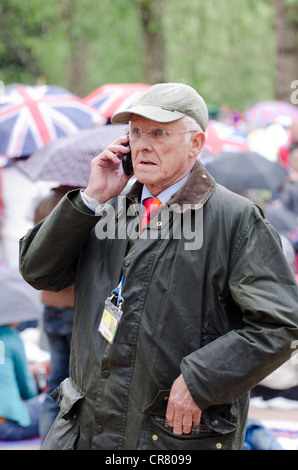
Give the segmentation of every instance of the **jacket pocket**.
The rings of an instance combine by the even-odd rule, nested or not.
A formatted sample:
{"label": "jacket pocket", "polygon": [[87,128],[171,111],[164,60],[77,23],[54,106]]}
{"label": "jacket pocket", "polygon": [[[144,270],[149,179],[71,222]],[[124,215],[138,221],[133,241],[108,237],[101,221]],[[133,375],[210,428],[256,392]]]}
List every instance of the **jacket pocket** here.
{"label": "jacket pocket", "polygon": [[51,394],[52,397],[60,407],[60,411],[43,444],[42,449],[45,450],[75,450],[79,437],[80,424],[79,415],[79,410],[84,394],[70,378],[66,378]]}
{"label": "jacket pocket", "polygon": [[172,428],[167,424],[165,416],[168,397],[170,390],[160,390],[151,404],[143,410],[145,417],[143,429],[138,449],[141,450],[209,450],[232,449],[233,445],[235,432],[237,429],[237,417],[235,412],[237,408],[237,404],[231,405],[215,406],[203,411],[200,425],[192,428],[190,434],[176,435],[172,432]]}
{"label": "jacket pocket", "polygon": [[178,435],[173,434],[172,430],[163,424],[159,417],[150,416],[145,419],[137,450],[148,450],[152,451],[157,450],[173,450],[177,451],[200,450],[229,450],[233,449],[233,433],[222,435],[213,431],[202,422],[198,427],[194,428],[190,434]]}
{"label": "jacket pocket", "polygon": [[60,407],[61,413],[61,417],[67,420],[70,416],[74,417],[75,406],[84,396],[83,392],[77,387],[74,383],[71,378],[66,378],[51,394],[52,397]]}
{"label": "jacket pocket", "polygon": [[149,406],[144,409],[143,408],[143,413],[148,414],[161,415],[165,415],[168,400],[170,392],[170,389],[166,389],[164,390],[160,390],[157,394],[154,399],[149,405]]}
{"label": "jacket pocket", "polygon": [[231,405],[217,405],[211,406],[202,412],[201,418],[209,428],[218,433],[222,434],[226,434],[236,430],[237,429],[238,411],[238,404],[237,402]]}

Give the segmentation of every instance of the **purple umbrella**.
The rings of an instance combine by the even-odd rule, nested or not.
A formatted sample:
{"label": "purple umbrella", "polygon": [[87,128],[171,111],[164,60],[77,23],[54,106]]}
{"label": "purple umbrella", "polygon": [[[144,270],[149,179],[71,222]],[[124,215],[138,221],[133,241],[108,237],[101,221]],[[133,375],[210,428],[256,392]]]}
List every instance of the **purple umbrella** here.
{"label": "purple umbrella", "polygon": [[18,160],[16,165],[34,180],[55,181],[62,185],[78,187],[86,187],[89,179],[90,163],[93,158],[104,150],[105,147],[121,136],[125,135],[125,130],[127,126],[112,124],[93,129],[79,131],[75,135],[58,139],[49,143],[26,160]]}
{"label": "purple umbrella", "polygon": [[272,124],[279,123],[281,118],[285,116],[293,120],[298,120],[298,108],[288,103],[281,101],[261,101],[249,109],[244,112],[244,118],[248,121],[252,128],[260,128],[265,127]]}

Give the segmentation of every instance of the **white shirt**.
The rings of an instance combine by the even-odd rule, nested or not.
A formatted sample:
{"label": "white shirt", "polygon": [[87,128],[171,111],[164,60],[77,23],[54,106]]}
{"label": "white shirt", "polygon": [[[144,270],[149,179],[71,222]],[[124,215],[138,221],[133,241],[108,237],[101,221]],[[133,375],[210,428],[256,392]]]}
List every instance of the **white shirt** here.
{"label": "white shirt", "polygon": [[[177,182],[167,188],[158,195],[158,199],[164,204],[170,199],[172,195],[178,191],[184,184],[187,180],[190,174],[190,171],[187,175]],[[85,205],[99,215],[104,211],[105,204],[100,204],[94,199],[82,194],[83,190],[82,189],[80,193],[83,201]],[[145,199],[149,198],[154,197],[145,185],[143,185],[141,200],[143,205]]]}
{"label": "white shirt", "polygon": [[[167,188],[163,191],[157,196],[156,197],[160,200],[162,204],[165,204],[170,199],[172,195],[178,191],[184,184],[187,180],[190,174],[189,172],[185,177],[180,180]],[[144,185],[143,187],[141,200],[143,205],[145,199],[149,198],[154,197],[150,192],[146,186]]]}

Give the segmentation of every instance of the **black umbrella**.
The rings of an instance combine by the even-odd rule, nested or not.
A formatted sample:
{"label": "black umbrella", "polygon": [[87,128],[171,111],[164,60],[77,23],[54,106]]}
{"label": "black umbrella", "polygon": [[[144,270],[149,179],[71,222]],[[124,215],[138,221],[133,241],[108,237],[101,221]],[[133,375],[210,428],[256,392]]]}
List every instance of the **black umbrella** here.
{"label": "black umbrella", "polygon": [[266,204],[264,207],[264,213],[266,217],[276,230],[281,233],[286,232],[290,232],[298,228],[298,216],[294,213],[286,208],[273,205],[274,204]]}
{"label": "black umbrella", "polygon": [[244,152],[223,152],[217,155],[213,162],[206,164],[206,168],[218,183],[233,191],[239,191],[249,189],[267,189],[272,191],[276,190],[285,179],[287,174],[284,168],[278,163],[269,161],[268,159],[255,152],[249,151]]}

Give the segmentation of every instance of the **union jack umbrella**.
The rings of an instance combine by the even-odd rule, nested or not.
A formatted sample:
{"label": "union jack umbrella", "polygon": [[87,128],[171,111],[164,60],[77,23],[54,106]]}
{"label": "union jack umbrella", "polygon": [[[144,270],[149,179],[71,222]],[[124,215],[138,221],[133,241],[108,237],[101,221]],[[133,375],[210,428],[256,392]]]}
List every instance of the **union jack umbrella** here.
{"label": "union jack umbrella", "polygon": [[84,102],[94,107],[99,111],[101,115],[108,119],[110,119],[114,114],[130,107],[135,99],[143,92],[148,89],[150,85],[139,83],[124,83],[122,84],[108,84],[102,85],[84,98]]}
{"label": "union jack umbrella", "polygon": [[44,85],[42,86],[17,86],[11,89],[0,101],[0,153],[10,157],[28,156],[35,152],[49,142],[57,138],[73,134],[79,130],[90,128],[92,124],[92,115],[97,111],[72,93],[58,86],[52,85]]}
{"label": "union jack umbrella", "polygon": [[245,118],[248,122],[251,128],[259,128],[266,127],[272,124],[278,123],[282,124],[285,118],[290,119],[290,121],[298,120],[298,108],[291,104],[286,102],[280,101],[261,101],[250,108],[243,113]]}

